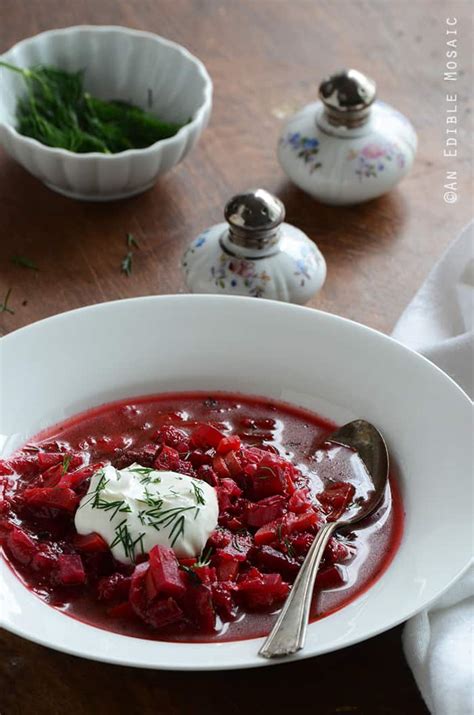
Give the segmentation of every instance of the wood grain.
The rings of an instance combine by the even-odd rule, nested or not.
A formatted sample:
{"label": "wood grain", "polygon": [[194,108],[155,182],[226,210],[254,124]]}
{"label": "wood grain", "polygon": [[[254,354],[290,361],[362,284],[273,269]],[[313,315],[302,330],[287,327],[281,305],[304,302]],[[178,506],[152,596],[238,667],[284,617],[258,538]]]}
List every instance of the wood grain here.
{"label": "wood grain", "polygon": [[[258,184],[278,194],[286,204],[288,220],[306,231],[326,255],[328,266],[327,286],[311,304],[388,332],[438,257],[471,216],[469,80],[472,76],[470,3],[459,0],[353,0],[43,0],[2,0],[0,4],[0,52],[22,38],[50,28],[75,24],[120,24],[156,32],[184,44],[204,61],[215,83],[215,103],[210,127],[188,159],[141,197],[111,204],[80,203],[55,195],[0,151],[0,197],[2,237],[0,244],[0,303],[9,287],[14,314],[0,313],[0,333],[5,333],[47,316],[92,303],[133,296],[184,291],[178,264],[184,247],[202,228],[221,220],[224,203],[233,193]],[[399,628],[366,643],[304,663],[256,671],[184,676],[93,664],[53,652],[3,632],[0,638],[0,712],[4,715],[71,713],[179,713],[296,712],[310,707],[322,715],[349,713],[360,715],[404,715],[426,711],[402,656]],[[367,72],[377,79],[380,97],[398,107],[412,119],[421,138],[418,158],[411,174],[392,194],[357,208],[325,208],[288,183],[274,158],[282,117],[315,97],[320,78],[345,64]],[[455,87],[459,98],[459,155],[456,163],[443,158],[445,17],[457,17],[461,37],[460,75]],[[119,272],[127,232],[132,232],[140,243],[130,278]],[[443,203],[444,172],[458,170],[459,201],[451,206]],[[38,273],[12,264],[13,255],[24,255],[39,265]]]}

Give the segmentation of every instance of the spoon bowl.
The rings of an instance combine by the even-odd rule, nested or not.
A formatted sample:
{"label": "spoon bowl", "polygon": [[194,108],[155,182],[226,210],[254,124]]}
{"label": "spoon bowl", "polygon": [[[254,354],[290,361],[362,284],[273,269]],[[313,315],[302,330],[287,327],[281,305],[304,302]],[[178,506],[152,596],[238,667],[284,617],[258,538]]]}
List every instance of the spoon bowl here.
{"label": "spoon bowl", "polygon": [[344,425],[328,437],[325,442],[346,447],[356,452],[368,479],[373,487],[364,500],[355,502],[347,514],[335,521],[326,523],[320,530],[310,548],[276,623],[259,652],[262,657],[270,658],[291,655],[304,647],[315,580],[322,556],[329,540],[335,530],[358,523],[373,513],[380,503],[384,495],[388,479],[389,461],[388,451],[383,437],[374,425],[362,419],[358,419]]}

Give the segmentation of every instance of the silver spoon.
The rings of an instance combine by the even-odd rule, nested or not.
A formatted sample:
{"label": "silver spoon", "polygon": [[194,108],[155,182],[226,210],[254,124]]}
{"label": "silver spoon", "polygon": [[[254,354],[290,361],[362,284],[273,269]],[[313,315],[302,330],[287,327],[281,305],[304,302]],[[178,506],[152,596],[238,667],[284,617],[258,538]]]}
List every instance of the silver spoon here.
{"label": "silver spoon", "polygon": [[370,423],[363,420],[356,420],[345,425],[328,437],[325,441],[350,448],[356,451],[361,459],[373,487],[364,502],[355,504],[341,519],[327,523],[321,528],[309,550],[281,612],[271,632],[259,651],[259,655],[269,658],[293,654],[304,647],[305,640],[314,585],[320,562],[329,539],[335,530],[349,525],[353,525],[370,515],[379,505],[384,494],[388,476],[389,460],[386,444],[380,432]]}

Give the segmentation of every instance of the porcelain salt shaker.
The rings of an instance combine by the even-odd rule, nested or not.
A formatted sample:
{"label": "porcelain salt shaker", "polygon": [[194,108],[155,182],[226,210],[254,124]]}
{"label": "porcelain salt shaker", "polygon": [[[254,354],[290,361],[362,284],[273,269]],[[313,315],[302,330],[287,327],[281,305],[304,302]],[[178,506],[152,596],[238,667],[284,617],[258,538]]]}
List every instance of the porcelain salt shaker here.
{"label": "porcelain salt shaker", "polygon": [[326,263],[319,249],[301,230],[290,224],[284,222],[285,208],[280,200],[264,189],[256,189],[235,196],[227,203],[224,213],[226,221],[208,228],[193,241],[183,256],[182,264],[188,289],[194,293],[211,293],[258,297],[303,304],[309,300],[323,285],[326,275]]}
{"label": "porcelain salt shaker", "polygon": [[303,190],[323,203],[331,205],[352,205],[373,199],[392,189],[409,171],[413,163],[417,146],[417,138],[413,126],[405,116],[389,105],[377,99],[375,82],[356,70],[350,69],[335,74],[322,82],[319,88],[320,100],[306,106],[292,117],[286,124],[278,146],[278,158],[283,169],[292,181]]}

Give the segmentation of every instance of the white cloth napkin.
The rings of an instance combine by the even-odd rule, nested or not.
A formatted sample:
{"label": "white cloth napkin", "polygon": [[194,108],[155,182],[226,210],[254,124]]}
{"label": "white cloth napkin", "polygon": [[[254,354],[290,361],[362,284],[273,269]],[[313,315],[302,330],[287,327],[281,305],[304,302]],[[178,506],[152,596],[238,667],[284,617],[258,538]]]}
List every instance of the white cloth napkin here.
{"label": "white cloth napkin", "polygon": [[[474,223],[471,223],[444,254],[401,317],[392,336],[423,354],[447,373],[473,398],[474,389]],[[474,627],[474,565],[456,583],[456,584],[430,608],[414,617],[406,624],[403,635],[403,644],[406,657],[424,699],[432,715],[471,715],[474,711]]]}

